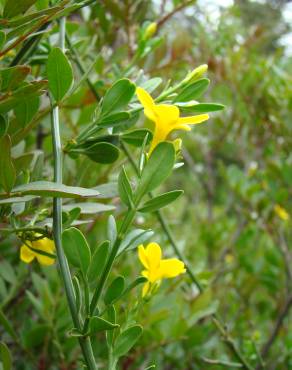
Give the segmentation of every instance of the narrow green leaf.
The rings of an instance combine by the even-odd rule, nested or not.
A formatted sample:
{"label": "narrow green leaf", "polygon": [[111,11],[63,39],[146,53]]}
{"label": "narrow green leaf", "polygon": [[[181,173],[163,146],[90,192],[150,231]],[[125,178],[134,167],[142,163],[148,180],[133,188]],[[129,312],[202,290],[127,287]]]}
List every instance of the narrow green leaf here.
{"label": "narrow green leaf", "polygon": [[177,95],[173,101],[174,102],[187,102],[191,100],[194,100],[200,97],[207,89],[209,85],[210,81],[209,79],[203,78],[187,86]]}
{"label": "narrow green leaf", "polygon": [[144,204],[138,211],[143,213],[148,212],[154,212],[162,208],[175,201],[179,196],[183,194],[183,190],[175,190],[160,195],[144,203]]}
{"label": "narrow green leaf", "polygon": [[21,203],[30,201],[39,197],[35,196],[32,196],[28,195],[27,196],[19,197],[14,197],[0,200],[0,207],[3,203],[4,204]]}
{"label": "narrow green leaf", "polygon": [[90,197],[97,197],[100,193],[96,190],[77,187],[67,186],[62,184],[58,184],[54,182],[44,181],[37,181],[26,184],[22,184],[12,189],[12,193],[20,193],[23,195],[39,195],[45,197],[57,197],[67,198]]}
{"label": "narrow green leaf", "polygon": [[137,278],[131,283],[127,286],[122,295],[123,296],[130,292],[132,290],[139,285],[142,284],[146,283],[148,280],[148,279],[142,276],[141,276]]}
{"label": "narrow green leaf", "polygon": [[120,79],[107,91],[104,97],[101,109],[101,116],[106,116],[114,112],[122,110],[125,106],[129,103],[133,96],[136,88],[134,83],[133,83],[128,79]]}
{"label": "narrow green leaf", "polygon": [[160,142],[153,151],[146,165],[143,170],[140,182],[137,191],[138,197],[142,197],[142,196],[158,187],[171,173],[175,162],[175,150],[173,144],[169,142]]}
{"label": "narrow green leaf", "polygon": [[147,91],[147,92],[151,94],[162,82],[162,79],[159,77],[156,77],[149,79],[144,82],[138,85],[141,87]]}
{"label": "narrow green leaf", "polygon": [[113,245],[114,244],[117,237],[117,228],[115,219],[113,215],[110,215],[108,219],[107,228],[107,232],[108,238],[110,241],[111,245]]}
{"label": "narrow green leaf", "polygon": [[117,182],[108,182],[110,183],[101,184],[93,188],[94,189],[100,192],[100,194],[99,198],[104,199],[117,197],[118,195],[118,189]]}
{"label": "narrow green leaf", "polygon": [[62,241],[64,250],[69,262],[75,267],[80,269],[85,276],[91,261],[91,252],[86,240],[84,236],[80,230],[76,228],[72,227],[63,232],[62,237]]}
{"label": "narrow green leaf", "polygon": [[4,115],[0,115],[0,138],[4,136],[7,133],[9,125],[9,122],[6,116]]}
{"label": "narrow green leaf", "polygon": [[9,193],[13,187],[16,179],[16,173],[13,162],[11,156],[11,143],[10,136],[6,135],[1,138],[0,139],[0,154],[1,152],[0,159],[0,183],[5,191]]}
{"label": "narrow green leaf", "polygon": [[128,233],[124,238],[120,246],[118,255],[119,255],[125,251],[131,250],[136,248],[139,245],[144,243],[151,238],[154,234],[155,233],[151,230],[135,229]]}
{"label": "narrow green leaf", "polygon": [[58,102],[63,98],[70,88],[73,82],[73,73],[71,65],[66,56],[61,50],[60,48],[54,48],[50,53],[48,58],[47,65],[47,75],[49,83],[49,88],[54,98]]}
{"label": "narrow green leaf", "polygon": [[4,31],[0,31],[0,49],[1,51],[6,41],[6,33]]}
{"label": "narrow green leaf", "polygon": [[69,211],[77,207],[81,209],[81,214],[94,214],[106,212],[115,210],[117,208],[116,207],[112,205],[99,203],[93,202],[83,202],[81,203],[64,204],[63,206],[63,210],[68,211]]}
{"label": "narrow green leaf", "polygon": [[3,13],[3,17],[8,19],[14,17],[18,15],[26,12],[37,0],[15,0],[17,1],[12,0],[8,0],[5,5]]}
{"label": "narrow green leaf", "polygon": [[199,104],[187,105],[178,105],[181,111],[187,113],[205,113],[219,111],[223,110],[225,107],[224,105],[215,103],[197,103]]}
{"label": "narrow green leaf", "polygon": [[94,316],[90,318],[89,326],[89,330],[88,335],[94,335],[100,332],[105,331],[112,330],[119,327],[119,325],[117,324],[112,323],[100,317]]}
{"label": "narrow green leaf", "polygon": [[13,90],[18,87],[22,83],[29,73],[30,73],[31,69],[29,66],[22,65],[18,65],[18,66],[11,67],[3,69],[0,70],[1,90],[2,92],[5,91],[9,91]]}
{"label": "narrow green leaf", "polygon": [[74,276],[72,280],[73,285],[75,294],[75,298],[76,304],[77,312],[80,313],[82,305],[82,294],[80,285],[79,280],[77,276]]}
{"label": "narrow green leaf", "polygon": [[115,358],[118,358],[127,354],[130,350],[135,344],[138,340],[142,334],[143,329],[138,324],[127,329],[121,333],[120,334],[117,338],[115,342],[113,354]]}
{"label": "narrow green leaf", "polygon": [[108,241],[104,241],[95,251],[92,257],[92,258],[88,272],[88,281],[91,282],[97,281],[100,277],[101,274],[104,269],[109,254],[110,248],[110,242]]}
{"label": "narrow green leaf", "polygon": [[17,341],[18,339],[18,337],[12,326],[9,321],[6,317],[3,311],[0,308],[0,323],[1,325],[4,329],[13,339]]}
{"label": "narrow green leaf", "polygon": [[4,342],[0,342],[0,360],[1,358],[2,366],[3,370],[11,370],[12,368],[12,359],[11,354],[7,346]]}
{"label": "narrow green leaf", "polygon": [[[116,315],[116,311],[114,305],[112,305],[106,308],[108,309],[106,311],[107,317],[110,322],[115,324],[117,322]],[[114,337],[114,331],[107,331],[106,334],[106,339],[108,347],[110,347],[111,348],[113,343]]]}
{"label": "narrow green leaf", "polygon": [[27,84],[21,87],[9,94],[6,94],[0,101],[0,114],[6,113],[17,106],[17,105],[22,103],[23,99],[27,99],[31,97],[35,97],[41,95],[45,92],[44,88],[45,88],[47,84],[47,80],[40,80],[42,81],[38,81]]}
{"label": "narrow green leaf", "polygon": [[104,299],[105,304],[109,305],[111,304],[119,298],[122,294],[124,290],[125,284],[125,280],[123,276],[118,276],[118,277],[114,279],[108,288],[105,294]]}
{"label": "narrow green leaf", "polygon": [[121,199],[124,204],[130,208],[132,208],[133,204],[133,194],[131,186],[125,170],[123,166],[122,169],[119,175],[118,181],[118,185],[119,193]]}

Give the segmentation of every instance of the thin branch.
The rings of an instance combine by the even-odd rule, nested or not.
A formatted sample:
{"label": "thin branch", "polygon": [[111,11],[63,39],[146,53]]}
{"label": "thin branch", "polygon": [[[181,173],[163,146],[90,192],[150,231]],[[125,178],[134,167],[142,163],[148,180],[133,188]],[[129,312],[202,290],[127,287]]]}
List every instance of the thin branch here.
{"label": "thin branch", "polygon": [[[288,314],[290,309],[292,305],[292,294],[291,294],[286,301],[285,305],[284,306],[280,312],[278,316],[272,329],[272,331],[268,339],[264,345],[263,346],[261,352],[261,354],[264,360],[267,356],[279,333],[282,327],[284,320]],[[258,366],[257,364],[256,370],[258,370],[262,368],[260,363]]]}
{"label": "thin branch", "polygon": [[185,8],[195,3],[197,1],[195,0],[189,0],[184,2],[175,8],[170,12],[168,13],[159,20],[158,19],[157,26],[158,29],[163,25],[177,13],[184,9]]}

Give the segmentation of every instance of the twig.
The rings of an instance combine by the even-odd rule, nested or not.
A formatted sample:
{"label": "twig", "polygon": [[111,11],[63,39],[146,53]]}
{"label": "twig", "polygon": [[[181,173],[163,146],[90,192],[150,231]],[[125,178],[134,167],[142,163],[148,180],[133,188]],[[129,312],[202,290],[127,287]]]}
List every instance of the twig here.
{"label": "twig", "polygon": [[[287,316],[292,305],[292,294],[291,294],[286,301],[285,305],[284,306],[280,312],[276,320],[271,333],[268,339],[262,348],[261,353],[262,358],[265,359],[267,356],[270,350],[278,335],[283,324],[283,322],[286,317]],[[256,366],[256,370],[258,370],[262,368],[260,363]]]}
{"label": "twig", "polygon": [[177,13],[187,7],[195,3],[197,1],[195,0],[189,0],[184,2],[172,10],[172,11],[168,13],[159,20],[158,20],[157,24],[157,28],[159,28]]}

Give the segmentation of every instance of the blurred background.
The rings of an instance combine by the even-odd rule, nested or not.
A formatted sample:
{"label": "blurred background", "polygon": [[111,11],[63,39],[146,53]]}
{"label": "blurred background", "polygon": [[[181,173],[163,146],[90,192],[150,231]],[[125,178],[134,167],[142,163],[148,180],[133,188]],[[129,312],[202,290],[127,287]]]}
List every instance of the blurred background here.
{"label": "blurred background", "polygon": [[[121,369],[144,369],[154,363],[157,369],[176,370],[236,369],[242,366],[224,344],[224,338],[215,330],[210,315],[216,312],[226,324],[231,336],[254,369],[292,370],[292,324],[291,320],[292,290],[291,227],[292,158],[291,152],[292,84],[292,1],[212,0],[185,1],[171,0],[104,0],[78,11],[68,18],[67,31],[77,52],[87,68],[95,59],[95,66],[89,77],[101,96],[116,78],[124,75],[135,82],[157,77],[164,81],[152,95],[156,96],[167,81],[180,82],[189,71],[202,64],[208,64],[208,77],[211,81],[210,88],[201,102],[216,102],[227,106],[223,111],[211,113],[209,122],[194,127],[191,132],[180,134],[183,140],[181,161],[185,162],[168,181],[163,190],[183,189],[186,194],[162,212],[168,221],[180,250],[188,260],[193,272],[206,290],[201,296],[186,277],[162,284],[158,293],[143,309],[140,320],[144,328],[144,335],[129,357],[122,362]],[[39,356],[38,369],[76,369],[76,339],[65,340],[70,323],[56,270],[36,267],[28,272],[27,267],[18,260],[16,249],[11,253],[8,245],[20,243],[10,238],[2,242],[1,249],[10,259],[0,261],[0,293],[3,309],[24,335],[24,347],[35,356]],[[76,161],[65,157],[65,182],[87,187],[117,179],[118,171],[125,158],[111,165],[100,165],[83,158]],[[91,119],[97,104],[87,85],[83,85],[62,110],[62,133],[64,141],[69,140]],[[108,214],[89,215],[92,222],[81,227],[93,245],[104,239]],[[136,219],[136,225],[155,230],[155,241],[159,242],[167,256],[173,256],[173,252],[154,216],[150,214]],[[141,269],[134,252],[116,266],[116,273],[137,277]],[[38,129],[38,148],[50,153],[49,119],[45,118]],[[145,35],[148,22],[157,22],[157,30],[138,57],[136,51]],[[30,63],[39,63],[47,57],[44,38]],[[16,369],[32,369],[30,359],[20,352]],[[99,357],[104,357],[105,345],[96,345]],[[35,147],[35,134],[27,139],[27,146]],[[22,318],[29,315],[33,307],[37,307],[32,321]],[[56,27],[48,31],[54,41]],[[52,174],[48,165],[45,170],[49,178]],[[121,306],[117,308],[122,316],[125,309]],[[114,198],[111,202],[118,206],[120,202]],[[52,161],[47,154],[44,163]],[[138,125],[144,124],[142,115]]]}

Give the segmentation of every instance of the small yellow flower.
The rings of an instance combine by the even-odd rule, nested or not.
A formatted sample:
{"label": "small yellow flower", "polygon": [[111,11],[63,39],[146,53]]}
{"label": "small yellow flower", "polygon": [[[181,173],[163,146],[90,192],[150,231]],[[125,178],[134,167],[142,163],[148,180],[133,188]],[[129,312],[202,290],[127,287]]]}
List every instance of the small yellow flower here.
{"label": "small yellow flower", "polygon": [[288,212],[282,207],[280,205],[277,204],[274,206],[274,210],[277,215],[283,220],[285,221],[289,220],[290,216]]}
{"label": "small yellow flower", "polygon": [[150,154],[157,145],[161,142],[166,140],[168,135],[174,130],[181,130],[190,131],[191,129],[188,125],[198,124],[205,121],[209,118],[209,114],[203,114],[194,116],[184,117],[179,117],[179,108],[173,105],[163,104],[156,104],[152,98],[143,88],[137,87],[136,92],[139,100],[144,108],[144,112],[145,116],[155,123],[155,127],[152,141],[149,153]]}
{"label": "small yellow flower", "polygon": [[147,278],[148,281],[144,285],[142,294],[144,298],[147,294],[155,284],[159,284],[162,279],[169,278],[173,278],[185,272],[186,270],[183,262],[175,258],[167,259],[161,259],[162,255],[161,248],[157,243],[149,243],[145,249],[143,245],[138,245],[138,253],[140,261],[146,270],[142,270],[142,275]]}
{"label": "small yellow flower", "polygon": [[55,260],[55,245],[53,241],[47,238],[37,240],[33,241],[25,241],[25,244],[22,245],[20,249],[20,258],[24,263],[30,263],[36,258],[39,263],[43,265],[50,265],[54,264]]}

